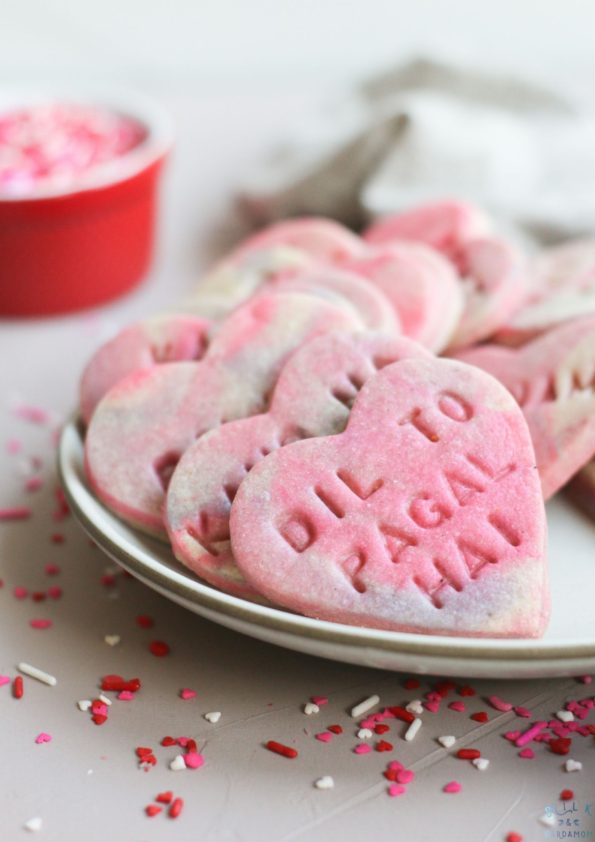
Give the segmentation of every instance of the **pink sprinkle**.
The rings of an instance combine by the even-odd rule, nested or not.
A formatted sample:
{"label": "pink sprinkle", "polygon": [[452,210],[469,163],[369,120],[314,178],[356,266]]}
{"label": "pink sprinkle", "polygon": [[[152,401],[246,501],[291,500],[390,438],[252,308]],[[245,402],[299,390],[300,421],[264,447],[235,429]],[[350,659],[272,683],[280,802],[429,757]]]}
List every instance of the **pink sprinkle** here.
{"label": "pink sprinkle", "polygon": [[49,563],[44,567],[44,572],[49,576],[57,576],[60,572],[60,568],[57,564]]}
{"label": "pink sprinkle", "polygon": [[14,413],[15,415],[23,420],[38,424],[45,424],[49,419],[49,413],[40,407],[29,405],[21,405],[15,408]]}
{"label": "pink sprinkle", "polygon": [[524,759],[532,759],[536,756],[535,755],[532,749],[527,747],[527,748],[522,749],[518,754],[518,756]]}
{"label": "pink sprinkle", "polygon": [[19,439],[13,438],[6,441],[6,449],[9,454],[15,454],[19,453],[22,449],[22,443]]}
{"label": "pink sprinkle", "polygon": [[19,520],[28,519],[32,514],[32,510],[28,507],[22,506],[20,507],[16,507],[0,508],[0,521]]}
{"label": "pink sprinkle", "polygon": [[584,684],[591,684],[593,679],[594,678],[590,675],[583,675],[585,676],[581,676],[577,679],[580,681]]}
{"label": "pink sprinkle", "polygon": [[20,600],[25,599],[28,595],[28,590],[21,586],[16,586],[13,590],[13,594],[15,598]]}
{"label": "pink sprinkle", "polygon": [[372,751],[372,747],[368,744],[358,744],[353,750],[353,752],[359,755],[366,754]]}
{"label": "pink sprinkle", "polygon": [[388,764],[387,768],[394,771],[399,771],[403,769],[404,769],[403,764],[397,760],[393,760],[388,763]]}
{"label": "pink sprinkle", "polygon": [[25,490],[28,492],[35,492],[41,489],[43,485],[43,479],[40,475],[36,475],[28,478],[25,483]]}
{"label": "pink sprinkle", "polygon": [[524,718],[530,718],[532,714],[527,708],[520,706],[515,706],[514,711],[517,716]]}
{"label": "pink sprinkle", "polygon": [[462,788],[461,784],[456,781],[449,781],[443,788],[443,792],[455,794],[460,792]]}
{"label": "pink sprinkle", "polygon": [[10,676],[4,675],[0,675],[0,687],[10,683],[11,679],[10,680]]}
{"label": "pink sprinkle", "polygon": [[460,712],[464,712],[465,710],[465,703],[461,701],[454,701],[450,703],[449,702],[448,708],[455,711]]}
{"label": "pink sprinkle", "polygon": [[397,772],[397,781],[402,784],[407,784],[414,780],[416,774],[411,770],[406,769],[402,769]]}
{"label": "pink sprinkle", "polygon": [[504,738],[512,742],[516,741],[520,735],[521,731],[515,730],[517,731],[509,731],[504,733]]}
{"label": "pink sprinkle", "polygon": [[48,619],[32,619],[29,623],[32,628],[37,629],[45,629],[50,628],[53,624],[52,620]]}
{"label": "pink sprinkle", "polygon": [[517,747],[521,747],[525,745],[529,742],[533,740],[537,734],[545,728],[547,724],[544,720],[536,723],[516,739],[515,744]]}
{"label": "pink sprinkle", "polygon": [[40,732],[42,733],[39,733],[35,740],[35,744],[39,744],[51,742],[52,738],[51,734],[44,732]]}
{"label": "pink sprinkle", "polygon": [[188,745],[189,739],[188,737],[182,736],[177,738],[177,741],[178,745],[184,748]]}
{"label": "pink sprinkle", "polygon": [[396,797],[402,795],[406,792],[406,787],[398,784],[392,783],[388,788],[388,795],[391,797]]}
{"label": "pink sprinkle", "polygon": [[183,688],[180,692],[180,697],[184,700],[188,700],[192,699],[196,697],[196,692],[191,689],[187,688]]}
{"label": "pink sprinkle", "polygon": [[61,598],[63,592],[61,586],[51,586],[47,591],[47,595],[52,599],[57,599]]}
{"label": "pink sprinkle", "polygon": [[323,696],[312,696],[311,698],[311,702],[320,706],[328,704],[328,698]]}
{"label": "pink sprinkle", "polygon": [[131,691],[125,690],[119,692],[117,696],[118,700],[127,701],[133,700],[134,699],[134,695]]}
{"label": "pink sprinkle", "polygon": [[423,705],[428,711],[433,713],[437,713],[440,707],[440,702],[436,701],[423,701]]}
{"label": "pink sprinkle", "polygon": [[322,732],[315,735],[315,738],[320,741],[325,743],[329,743],[334,735],[330,732],[326,731],[327,732]]}
{"label": "pink sprinkle", "polygon": [[487,702],[495,709],[502,712],[507,712],[512,710],[513,706],[511,703],[503,701],[501,698],[495,695],[487,696]]}
{"label": "pink sprinkle", "polygon": [[184,755],[184,760],[187,768],[194,769],[200,768],[204,763],[204,758],[199,752],[191,751]]}

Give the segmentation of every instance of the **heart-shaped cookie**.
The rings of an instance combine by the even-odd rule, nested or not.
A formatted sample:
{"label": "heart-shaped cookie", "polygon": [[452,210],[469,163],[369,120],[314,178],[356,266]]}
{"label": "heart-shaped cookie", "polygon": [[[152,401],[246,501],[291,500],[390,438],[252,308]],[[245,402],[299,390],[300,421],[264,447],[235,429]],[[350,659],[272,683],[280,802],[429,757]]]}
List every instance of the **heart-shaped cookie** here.
{"label": "heart-shaped cookie", "polygon": [[164,364],[132,374],[113,387],[97,406],[88,429],[85,445],[86,470],[91,485],[99,497],[122,518],[152,533],[163,534],[162,509],[166,487],[173,470],[183,452],[197,437],[221,423],[263,411],[279,373],[289,355],[305,341],[334,330],[361,330],[364,326],[353,309],[301,293],[260,295],[236,310],[222,325],[202,361],[195,363],[184,362]]}
{"label": "heart-shaped cookie", "polygon": [[539,636],[544,630],[548,612],[545,554],[546,525],[544,507],[529,432],[520,409],[507,390],[485,372],[453,360],[411,359],[389,365],[368,381],[357,398],[346,431],[337,436],[300,441],[270,454],[247,475],[233,502],[230,522],[233,553],[246,578],[270,600],[313,617],[387,629],[456,635],[501,636]]}
{"label": "heart-shaped cookie", "polygon": [[549,498],[571,478],[595,453],[595,396],[592,391],[595,375],[595,316],[563,324],[517,349],[494,345],[487,345],[459,353],[457,357],[490,373],[506,386],[522,408],[527,421],[533,442],[545,500]]}
{"label": "heart-shaped cookie", "polygon": [[491,236],[489,223],[478,210],[472,206],[454,202],[443,202],[419,207],[408,212],[389,217],[371,226],[364,234],[364,240],[374,244],[396,243],[402,240],[416,241],[432,246],[449,258],[458,271],[465,301],[462,316],[449,344],[450,349],[462,348],[488,337],[508,322],[526,296],[527,276],[522,260],[513,248],[501,239]]}
{"label": "heart-shaped cookie", "polygon": [[80,407],[83,420],[88,424],[96,405],[112,386],[132,372],[165,362],[198,360],[203,357],[208,347],[212,325],[210,321],[197,316],[181,314],[163,314],[126,327],[112,339],[101,346],[88,363],[83,373],[80,388]]}
{"label": "heart-shaped cookie", "polygon": [[202,279],[190,304],[194,312],[213,318],[220,318],[255,293],[262,284],[284,277],[290,277],[298,272],[336,263],[359,254],[365,248],[361,239],[339,223],[328,219],[313,217],[303,217],[274,224],[243,241]]}
{"label": "heart-shaped cookie", "polygon": [[488,236],[491,232],[491,223],[480,209],[468,203],[453,201],[439,201],[418,206],[409,210],[380,219],[368,227],[363,235],[364,241],[375,245],[384,244],[402,240],[425,243],[443,254],[456,263],[462,245],[473,239]]}
{"label": "heart-shaped cookie", "polygon": [[449,344],[461,317],[463,306],[463,294],[462,287],[451,264],[436,251],[420,243],[401,242],[369,249],[365,255],[347,261],[346,267],[364,276],[378,289],[382,291],[399,317],[403,333],[436,353],[440,352]]}
{"label": "heart-shaped cookie", "polygon": [[235,563],[229,541],[229,512],[237,489],[249,470],[267,454],[289,442],[305,438],[335,434],[344,429],[353,402],[364,383],[381,368],[400,359],[430,355],[420,345],[408,339],[387,337],[377,334],[330,334],[311,340],[292,355],[281,372],[267,413],[223,424],[202,436],[187,449],[172,475],[167,494],[165,521],[176,557],[204,579],[228,592],[253,599],[258,595],[245,580]]}
{"label": "heart-shaped cookie", "polygon": [[544,250],[534,258],[529,267],[529,288],[525,303],[517,311],[506,326],[498,330],[497,341],[512,345],[520,345],[563,322],[595,313],[595,239],[580,239]]}

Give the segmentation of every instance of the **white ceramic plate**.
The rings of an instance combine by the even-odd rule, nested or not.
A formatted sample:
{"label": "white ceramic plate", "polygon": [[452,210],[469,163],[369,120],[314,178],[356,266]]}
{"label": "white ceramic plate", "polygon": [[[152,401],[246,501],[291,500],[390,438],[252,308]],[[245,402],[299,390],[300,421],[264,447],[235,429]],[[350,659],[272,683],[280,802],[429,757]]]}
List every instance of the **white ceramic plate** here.
{"label": "white ceramic plate", "polygon": [[140,580],[177,603],[200,615],[237,631],[271,643],[314,655],[361,665],[408,672],[475,677],[519,678],[580,675],[595,671],[595,526],[562,499],[555,499],[548,507],[551,581],[553,609],[549,630],[541,640],[492,640],[472,638],[463,639],[380,631],[314,620],[283,610],[261,606],[226,594],[202,582],[176,561],[168,546],[137,531],[120,521],[97,500],[86,484],[83,467],[83,440],[75,420],[64,427],[59,450],[59,472],[73,513],[87,532],[107,554]]}

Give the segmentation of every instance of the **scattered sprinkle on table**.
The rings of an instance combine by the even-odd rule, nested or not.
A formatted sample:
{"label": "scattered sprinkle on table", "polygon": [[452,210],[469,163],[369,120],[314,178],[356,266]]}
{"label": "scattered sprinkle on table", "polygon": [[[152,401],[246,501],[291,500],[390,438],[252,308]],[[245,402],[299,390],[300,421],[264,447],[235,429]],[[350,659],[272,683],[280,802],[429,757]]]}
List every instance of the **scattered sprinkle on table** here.
{"label": "scattered sprinkle on table", "polygon": [[33,678],[49,686],[56,686],[57,682],[57,678],[54,676],[40,669],[25,662],[20,662],[17,666],[17,670],[27,676]]}
{"label": "scattered sprinkle on table", "polygon": [[378,705],[380,699],[378,695],[372,695],[354,706],[351,710],[351,717],[356,719],[366,713],[374,707]]}

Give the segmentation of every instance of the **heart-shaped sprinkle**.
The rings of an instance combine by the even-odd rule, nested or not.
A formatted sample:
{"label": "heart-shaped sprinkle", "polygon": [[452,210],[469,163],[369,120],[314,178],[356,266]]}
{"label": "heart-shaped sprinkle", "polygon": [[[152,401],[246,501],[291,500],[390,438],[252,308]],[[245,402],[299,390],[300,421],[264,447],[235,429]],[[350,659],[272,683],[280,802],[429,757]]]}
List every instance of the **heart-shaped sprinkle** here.
{"label": "heart-shaped sprinkle", "polygon": [[421,700],[413,700],[407,704],[406,709],[409,712],[419,716],[419,715],[423,714],[424,710]]}
{"label": "heart-shaped sprinkle", "polygon": [[332,740],[333,734],[328,731],[323,732],[315,734],[315,739],[321,742],[328,743]]}
{"label": "heart-shaped sprinkle", "polygon": [[41,830],[43,825],[43,820],[39,817],[35,817],[26,821],[23,826],[27,831],[32,832],[37,832]]}
{"label": "heart-shaped sprinkle", "polygon": [[455,744],[456,740],[454,736],[447,735],[445,736],[441,736],[437,738],[439,743],[445,748],[450,748]]}
{"label": "heart-shaped sprinkle", "polygon": [[536,756],[535,755],[533,750],[529,748],[525,748],[518,752],[518,756],[521,758],[526,759],[532,759]]}
{"label": "heart-shaped sprinkle", "polygon": [[309,702],[304,705],[304,713],[309,716],[319,713],[321,707],[311,702]]}
{"label": "heart-shaped sprinkle", "polygon": [[240,486],[231,509],[231,532],[234,554],[246,577],[269,599],[304,614],[328,620],[397,630],[502,636],[537,636],[543,632],[549,604],[545,587],[545,511],[531,443],[522,413],[506,389],[478,369],[444,359],[407,359],[388,366],[367,382],[354,403],[347,430],[339,435],[296,442],[274,452],[252,469]]}
{"label": "heart-shaped sprinkle", "polygon": [[204,714],[205,720],[212,724],[216,724],[220,719],[222,715],[220,711],[213,711]]}
{"label": "heart-shaped sprinkle", "polygon": [[187,769],[186,764],[183,755],[179,754],[174,757],[174,759],[169,763],[169,768],[174,771],[181,771]]}
{"label": "heart-shaped sprinkle", "polygon": [[154,817],[162,812],[163,808],[155,804],[145,806],[145,810],[146,814],[150,817]]}
{"label": "heart-shaped sprinkle", "polygon": [[372,738],[373,734],[372,730],[368,728],[362,728],[357,731],[357,735],[358,739],[363,740]]}
{"label": "heart-shaped sprinkle", "polygon": [[190,700],[196,697],[196,692],[188,688],[183,688],[180,692],[180,698],[184,700]]}
{"label": "heart-shaped sprinkle", "polygon": [[455,794],[460,792],[462,788],[461,784],[456,781],[451,781],[444,785],[443,790],[446,793]]}
{"label": "heart-shaped sprinkle", "polygon": [[402,795],[406,792],[406,787],[402,785],[394,783],[396,784],[391,784],[388,788],[388,793],[390,797],[396,797]]}
{"label": "heart-shaped sprinkle", "polygon": [[189,751],[184,756],[184,761],[187,768],[192,769],[197,769],[201,767],[204,763],[204,757],[200,753],[193,751]]}
{"label": "heart-shaped sprinkle", "polygon": [[78,705],[79,710],[85,712],[89,710],[92,704],[92,700],[86,699],[88,700],[81,700],[77,702],[77,707]]}
{"label": "heart-shaped sprinkle", "polygon": [[49,734],[45,732],[40,732],[42,733],[39,733],[35,740],[36,745],[37,744],[47,743],[52,740],[52,736]]}
{"label": "heart-shaped sprinkle", "polygon": [[6,675],[0,675],[0,686],[3,686],[10,683],[11,679],[10,676]]}
{"label": "heart-shaped sprinkle", "polygon": [[479,757],[481,758],[476,758],[472,760],[472,764],[480,771],[484,771],[488,768],[490,761],[486,758]]}
{"label": "heart-shaped sprinkle", "polygon": [[568,759],[565,763],[565,771],[570,772],[581,771],[583,767],[582,762],[571,759]]}
{"label": "heart-shaped sprinkle", "polygon": [[112,635],[104,635],[104,642],[109,646],[113,647],[119,644],[121,639],[119,635],[114,634]]}
{"label": "heart-shaped sprinkle", "polygon": [[317,779],[314,783],[314,785],[317,789],[326,790],[334,788],[334,779],[330,776],[327,775]]}
{"label": "heart-shaped sprinkle", "polygon": [[165,791],[160,793],[156,796],[155,801],[165,804],[170,804],[173,799],[173,791]]}

